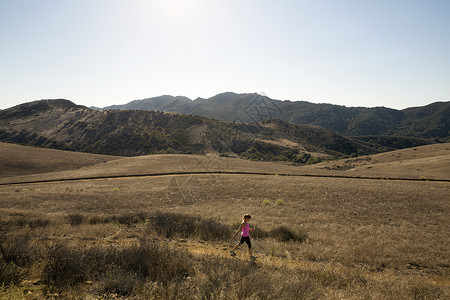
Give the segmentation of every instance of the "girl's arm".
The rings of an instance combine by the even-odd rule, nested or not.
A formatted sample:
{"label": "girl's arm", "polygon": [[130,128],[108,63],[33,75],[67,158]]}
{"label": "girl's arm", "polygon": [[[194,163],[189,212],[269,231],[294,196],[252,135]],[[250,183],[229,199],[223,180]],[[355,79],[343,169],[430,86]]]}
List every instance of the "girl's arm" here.
{"label": "girl's arm", "polygon": [[243,224],[245,223],[241,223],[240,227],[238,229],[234,234],[233,237],[235,237],[239,232],[239,230],[240,232],[245,225]]}

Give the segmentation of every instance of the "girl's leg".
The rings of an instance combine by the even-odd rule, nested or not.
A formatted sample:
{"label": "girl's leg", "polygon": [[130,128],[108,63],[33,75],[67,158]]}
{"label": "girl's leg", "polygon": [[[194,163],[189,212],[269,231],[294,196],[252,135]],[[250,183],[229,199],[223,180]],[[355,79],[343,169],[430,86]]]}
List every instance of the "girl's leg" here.
{"label": "girl's leg", "polygon": [[235,245],[231,251],[230,249],[230,255],[232,256],[236,256],[237,254],[236,255],[235,251],[240,245],[240,243],[239,243]]}
{"label": "girl's leg", "polygon": [[250,259],[252,259],[253,256],[252,251],[252,246],[250,238],[248,238],[247,237],[246,242],[248,246],[248,251]]}

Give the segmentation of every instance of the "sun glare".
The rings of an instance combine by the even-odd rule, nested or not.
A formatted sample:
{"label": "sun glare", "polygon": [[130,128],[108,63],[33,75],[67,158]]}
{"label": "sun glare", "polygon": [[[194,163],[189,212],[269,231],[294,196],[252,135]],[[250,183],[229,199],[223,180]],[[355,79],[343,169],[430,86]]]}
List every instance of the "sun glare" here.
{"label": "sun glare", "polygon": [[191,0],[193,1],[185,0],[165,0],[160,2],[162,7],[169,16],[176,17],[188,16],[193,14],[198,9],[198,5],[203,1],[197,0]]}

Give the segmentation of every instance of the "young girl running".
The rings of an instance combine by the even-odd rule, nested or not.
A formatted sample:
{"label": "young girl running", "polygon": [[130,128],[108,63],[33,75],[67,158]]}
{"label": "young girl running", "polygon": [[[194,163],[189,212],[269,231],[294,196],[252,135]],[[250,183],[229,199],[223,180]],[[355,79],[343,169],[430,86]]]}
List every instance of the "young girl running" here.
{"label": "young girl running", "polygon": [[250,228],[249,222],[251,218],[250,214],[245,214],[244,216],[241,224],[237,231],[234,233],[233,238],[241,231],[241,239],[239,243],[235,245],[233,249],[229,252],[231,256],[236,256],[235,250],[245,242],[247,242],[249,255],[251,260],[256,260],[256,256],[253,256],[252,253],[251,241],[250,240],[249,231],[253,231],[254,230]]}

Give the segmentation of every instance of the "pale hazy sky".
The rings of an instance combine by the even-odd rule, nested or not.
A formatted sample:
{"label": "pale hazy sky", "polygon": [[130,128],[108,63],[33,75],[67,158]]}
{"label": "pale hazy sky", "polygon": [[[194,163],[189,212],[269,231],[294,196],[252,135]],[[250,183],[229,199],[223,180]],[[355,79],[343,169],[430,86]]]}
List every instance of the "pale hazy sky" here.
{"label": "pale hazy sky", "polygon": [[383,106],[397,108],[425,105],[437,101],[450,100],[450,0],[228,0],[0,0],[0,109],[39,99],[64,98],[81,105],[102,107],[165,94],[207,98],[219,93],[230,91],[241,93],[263,92],[273,99],[303,100],[318,103],[329,103],[350,106]]}

